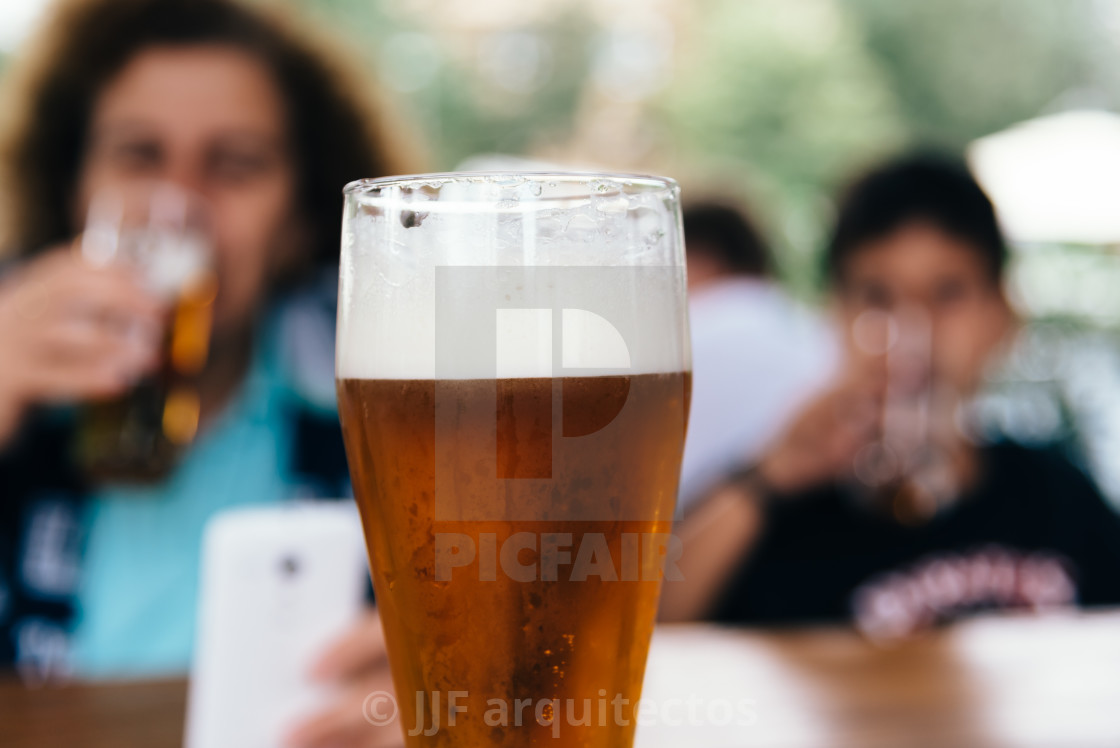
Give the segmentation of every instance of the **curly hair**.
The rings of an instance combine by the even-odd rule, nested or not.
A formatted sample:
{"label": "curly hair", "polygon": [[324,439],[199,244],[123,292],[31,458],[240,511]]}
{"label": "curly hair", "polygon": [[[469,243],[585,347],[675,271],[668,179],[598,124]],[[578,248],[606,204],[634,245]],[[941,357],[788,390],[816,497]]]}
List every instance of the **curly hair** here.
{"label": "curly hair", "polygon": [[311,231],[313,259],[321,263],[338,261],[342,187],[352,179],[410,172],[413,152],[370,83],[348,67],[328,46],[274,11],[234,0],[61,0],[38,37],[27,46],[25,54],[6,75],[0,125],[0,251],[28,256],[48,245],[71,239],[76,232],[72,206],[95,102],[106,84],[140,51],[155,46],[224,44],[254,55],[269,70],[284,101],[297,177],[297,202]]}

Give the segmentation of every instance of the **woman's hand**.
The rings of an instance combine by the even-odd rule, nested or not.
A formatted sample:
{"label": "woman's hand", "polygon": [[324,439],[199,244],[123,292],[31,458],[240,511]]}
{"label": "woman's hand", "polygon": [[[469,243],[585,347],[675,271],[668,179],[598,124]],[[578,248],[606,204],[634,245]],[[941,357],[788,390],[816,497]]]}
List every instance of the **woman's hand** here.
{"label": "woman's hand", "polygon": [[93,267],[67,248],[53,249],[0,278],[0,395],[0,447],[13,435],[25,410],[34,404],[56,401],[78,401],[118,395],[157,366],[165,311],[160,301],[144,289],[128,269],[121,267]]}
{"label": "woman's hand", "polygon": [[336,683],[339,687],[339,696],[335,703],[318,714],[306,719],[292,731],[286,744],[292,748],[396,748],[404,745],[398,717],[388,724],[376,726],[367,721],[365,708],[367,696],[376,692],[394,693],[389,671],[384,637],[378,614],[373,610],[322,655],[311,676],[319,681]]}

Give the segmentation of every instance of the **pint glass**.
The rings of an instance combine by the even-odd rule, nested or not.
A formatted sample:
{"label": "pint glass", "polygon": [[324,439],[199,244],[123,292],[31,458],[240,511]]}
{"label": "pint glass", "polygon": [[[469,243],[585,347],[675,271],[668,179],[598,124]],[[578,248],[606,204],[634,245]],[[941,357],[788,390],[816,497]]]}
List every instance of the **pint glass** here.
{"label": "pint glass", "polygon": [[408,746],[628,748],[632,744],[637,706],[662,578],[675,572],[676,545],[670,533],[687,417],[691,377],[678,187],[668,179],[641,176],[517,173],[432,175],[359,181],[346,187],[337,338],[336,378],[342,428]]}
{"label": "pint glass", "polygon": [[199,425],[200,404],[196,381],[208,358],[213,306],[217,288],[205,209],[198,198],[171,183],[143,181],[94,196],[79,247],[85,260],[95,265],[116,264],[131,267],[147,289],[167,303],[167,325],[161,342],[159,370],[135,384],[123,395],[87,404],[81,412],[78,436],[78,458],[87,476],[97,481],[152,482],[166,476],[195,436]]}

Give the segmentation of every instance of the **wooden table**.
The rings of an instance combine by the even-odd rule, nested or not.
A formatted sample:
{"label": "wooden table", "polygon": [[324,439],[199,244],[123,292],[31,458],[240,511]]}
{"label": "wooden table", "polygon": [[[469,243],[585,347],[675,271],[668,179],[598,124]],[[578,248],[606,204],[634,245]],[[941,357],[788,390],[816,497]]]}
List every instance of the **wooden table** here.
{"label": "wooden table", "polygon": [[[714,748],[744,746],[866,748],[976,748],[1015,746],[1047,748],[1120,747],[1120,612],[1038,618],[991,618],[972,621],[891,647],[874,646],[847,630],[825,629],[779,632],[739,631],[697,626],[665,627],[657,632],[651,657],[637,748],[687,747]],[[10,748],[178,747],[181,739],[185,693],[184,681],[88,685],[30,689],[10,680],[0,684],[0,746]]]}
{"label": "wooden table", "polygon": [[153,681],[58,687],[27,688],[15,680],[0,682],[0,746],[8,748],[159,748],[178,746],[182,743],[186,684],[183,680]]}
{"label": "wooden table", "polygon": [[[739,746],[865,748],[1120,748],[1120,612],[1053,617],[977,619],[890,647],[873,645],[852,632],[836,629],[778,633],[750,633],[694,627],[661,630],[656,634],[643,697],[655,702],[685,693],[694,694],[701,703],[749,700],[748,724],[688,726],[654,725],[639,727],[638,748],[682,747],[731,748]],[[724,719],[722,708],[715,708],[716,723]]]}

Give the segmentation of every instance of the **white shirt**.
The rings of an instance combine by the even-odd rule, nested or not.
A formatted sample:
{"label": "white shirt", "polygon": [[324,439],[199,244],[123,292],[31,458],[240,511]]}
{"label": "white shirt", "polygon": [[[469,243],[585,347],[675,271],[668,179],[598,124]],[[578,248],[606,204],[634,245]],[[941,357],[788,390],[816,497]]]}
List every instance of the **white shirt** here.
{"label": "white shirt", "polygon": [[693,359],[692,397],[677,513],[685,511],[731,471],[756,459],[806,399],[824,383],[835,368],[837,346],[829,329],[818,316],[795,303],[774,283],[754,278],[732,277],[703,288],[690,297],[690,317]]}

